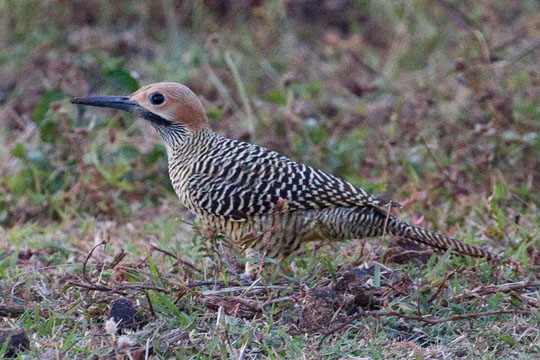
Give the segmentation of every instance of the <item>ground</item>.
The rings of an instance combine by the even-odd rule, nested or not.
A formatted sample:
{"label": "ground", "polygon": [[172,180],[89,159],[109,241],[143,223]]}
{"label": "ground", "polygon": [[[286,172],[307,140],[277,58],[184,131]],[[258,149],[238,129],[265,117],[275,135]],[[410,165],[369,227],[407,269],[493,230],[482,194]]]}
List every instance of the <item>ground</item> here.
{"label": "ground", "polygon": [[[142,2],[6,0],[0,3],[0,340],[0,353],[27,359],[146,358],[322,358],[329,359],[414,358],[506,358],[535,359],[540,357],[540,70],[540,8],[536,1],[361,1],[339,0],[172,1]],[[266,258],[255,282],[247,284],[240,278],[245,258],[223,238],[209,235],[178,202],[168,180],[165,150],[153,127],[124,113],[100,109],[79,109],[68,102],[75,95],[126,95],[143,85],[159,81],[184,82],[200,96],[213,128],[221,134],[259,144],[342,177],[367,190],[399,202],[404,206],[395,214],[407,221],[447,234],[515,260],[515,265],[428,252],[389,237],[329,244],[309,244],[281,264]]]}

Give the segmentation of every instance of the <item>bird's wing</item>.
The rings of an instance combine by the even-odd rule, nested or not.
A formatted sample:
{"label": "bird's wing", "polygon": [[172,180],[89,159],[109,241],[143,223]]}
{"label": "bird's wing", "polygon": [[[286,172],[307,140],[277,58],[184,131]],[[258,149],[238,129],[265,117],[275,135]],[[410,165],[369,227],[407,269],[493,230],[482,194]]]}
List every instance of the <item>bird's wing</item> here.
{"label": "bird's wing", "polygon": [[253,216],[268,214],[277,210],[282,211],[307,210],[343,206],[371,205],[379,207],[389,204],[396,206],[397,204],[377,197],[339,178],[303,164],[297,163],[280,154],[261,147],[251,145],[243,151],[235,152],[234,156],[215,158],[212,164],[202,167],[205,169],[190,176],[188,187],[191,201],[212,214],[239,221]]}

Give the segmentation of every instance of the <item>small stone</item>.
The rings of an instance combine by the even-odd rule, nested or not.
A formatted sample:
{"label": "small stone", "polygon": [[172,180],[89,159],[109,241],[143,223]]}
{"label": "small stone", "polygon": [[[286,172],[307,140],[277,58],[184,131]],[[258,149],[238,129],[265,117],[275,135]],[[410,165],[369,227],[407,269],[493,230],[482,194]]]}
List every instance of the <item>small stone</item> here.
{"label": "small stone", "polygon": [[123,329],[130,329],[139,327],[142,323],[143,320],[139,314],[137,310],[131,301],[125,298],[120,298],[113,301],[109,314],[109,318],[111,318],[117,323],[119,331]]}
{"label": "small stone", "polygon": [[[356,311],[358,307],[370,309],[379,308],[383,302],[381,298],[385,288],[373,286],[373,281],[375,266],[368,267],[354,268],[343,274],[342,278],[337,284],[334,289],[347,303],[346,309]],[[384,283],[384,272],[380,272],[382,280]]]}
{"label": "small stone", "polygon": [[332,319],[335,313],[339,309],[340,302],[334,290],[328,287],[314,287],[314,288],[306,292],[301,303],[297,318],[297,322],[300,328],[307,329],[313,329],[324,325],[328,325]]}

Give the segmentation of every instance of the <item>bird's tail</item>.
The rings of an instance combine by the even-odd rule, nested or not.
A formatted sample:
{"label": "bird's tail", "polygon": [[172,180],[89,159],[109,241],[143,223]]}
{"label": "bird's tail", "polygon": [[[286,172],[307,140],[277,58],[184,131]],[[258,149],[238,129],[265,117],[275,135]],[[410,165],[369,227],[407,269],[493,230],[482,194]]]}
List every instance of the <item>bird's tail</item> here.
{"label": "bird's tail", "polygon": [[383,210],[373,206],[361,206],[357,207],[328,209],[321,211],[318,220],[321,225],[321,229],[328,239],[345,240],[355,238],[363,238],[383,235],[385,233],[404,238],[429,248],[445,251],[451,250],[458,255],[476,257],[490,259],[498,259],[499,257],[492,253],[464,243],[458,240],[420,227],[414,226],[402,221],[395,217],[388,214]]}
{"label": "bird's tail", "polygon": [[488,251],[466,244],[461,241],[454,238],[430,231],[426,229],[412,225],[402,221],[397,218],[389,215],[386,224],[386,231],[391,234],[396,236],[400,236],[406,239],[417,243],[421,245],[445,251],[450,250],[459,255],[464,256],[468,256],[480,258],[485,258],[489,260],[496,259],[499,257],[498,256]]}

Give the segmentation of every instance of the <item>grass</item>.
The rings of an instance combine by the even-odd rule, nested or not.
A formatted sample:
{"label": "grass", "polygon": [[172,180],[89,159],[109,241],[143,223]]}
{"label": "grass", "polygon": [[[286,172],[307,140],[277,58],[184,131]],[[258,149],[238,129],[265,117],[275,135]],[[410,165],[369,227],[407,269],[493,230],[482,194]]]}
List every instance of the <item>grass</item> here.
{"label": "grass", "polygon": [[[16,355],[22,358],[245,358],[538,358],[540,350],[539,237],[540,161],[539,89],[538,6],[535,2],[419,2],[397,1],[321,2],[324,11],[313,13],[309,2],[261,1],[261,5],[188,2],[39,2],[6,0],[0,4],[0,107],[0,328],[25,330],[30,346]],[[402,202],[401,218],[513,258],[521,268],[398,246],[395,238],[330,244],[308,244],[280,265],[268,258],[255,284],[245,285],[239,279],[245,258],[220,237],[209,238],[179,202],[168,181],[165,150],[152,127],[127,115],[105,110],[80,110],[68,103],[71,97],[92,94],[128,94],[140,85],[166,80],[186,83],[202,98],[213,128],[223,135],[260,144],[340,176],[368,190]],[[108,320],[119,297],[131,301],[139,324],[118,334]]]}

